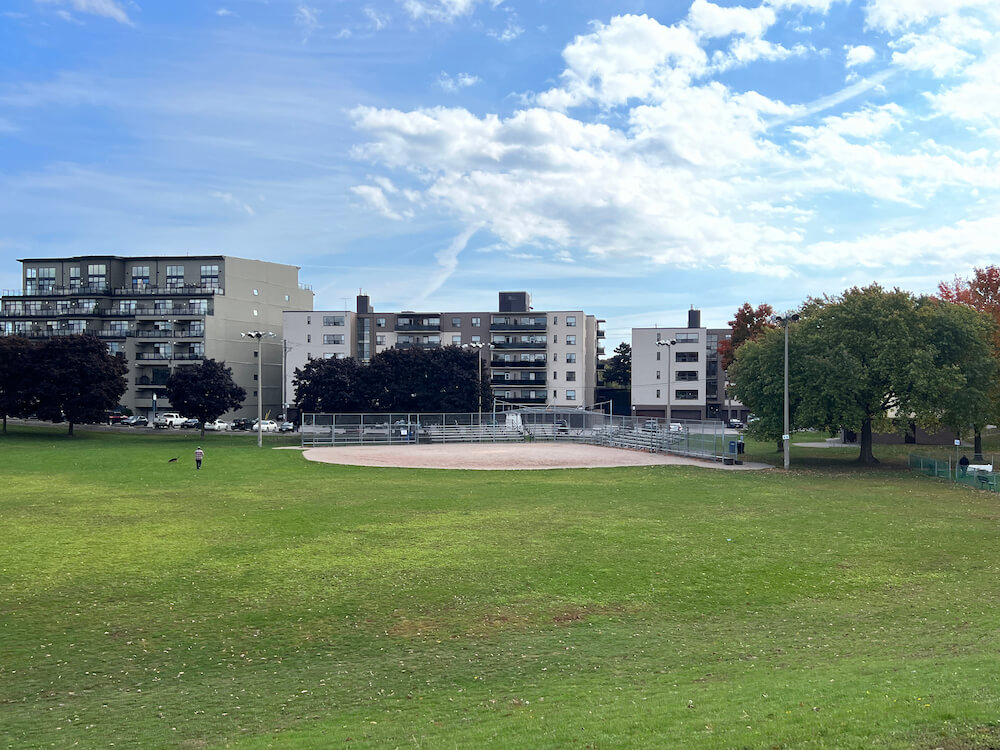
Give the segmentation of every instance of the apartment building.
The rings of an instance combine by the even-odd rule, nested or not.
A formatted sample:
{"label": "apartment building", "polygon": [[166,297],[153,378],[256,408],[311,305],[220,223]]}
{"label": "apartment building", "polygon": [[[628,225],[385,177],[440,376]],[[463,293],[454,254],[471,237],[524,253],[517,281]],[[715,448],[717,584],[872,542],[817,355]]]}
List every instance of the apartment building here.
{"label": "apartment building", "polygon": [[593,406],[597,380],[598,357],[604,353],[599,341],[605,336],[598,319],[581,310],[533,311],[528,292],[500,292],[496,311],[462,312],[376,312],[366,295],[358,295],[356,310],[284,312],[286,357],[285,402],[294,404],[293,372],[315,357],[352,357],[363,362],[389,348],[435,348],[452,345],[478,347],[497,402],[528,405]]}
{"label": "apartment building", "polygon": [[729,328],[713,329],[702,327],[700,311],[692,308],[688,313],[688,325],[683,328],[632,328],[632,375],[631,402],[634,415],[672,419],[711,420],[746,419],[748,410],[739,402],[728,397],[725,373],[719,365],[718,343],[732,335]]}
{"label": "apartment building", "polygon": [[[141,257],[97,255],[60,258],[22,259],[22,289],[5,292],[0,300],[0,335],[20,335],[35,339],[72,334],[90,334],[105,340],[111,353],[123,353],[129,364],[128,387],[122,403],[142,416],[171,407],[163,389],[171,370],[207,359],[224,360],[248,395],[239,416],[256,416],[259,398],[265,413],[279,414],[281,410],[282,350],[282,312],[292,309],[300,310],[312,308],[313,293],[298,282],[298,267],[221,255]],[[257,344],[239,334],[255,330],[275,333],[275,338],[264,338],[260,345],[262,382],[258,382]]]}

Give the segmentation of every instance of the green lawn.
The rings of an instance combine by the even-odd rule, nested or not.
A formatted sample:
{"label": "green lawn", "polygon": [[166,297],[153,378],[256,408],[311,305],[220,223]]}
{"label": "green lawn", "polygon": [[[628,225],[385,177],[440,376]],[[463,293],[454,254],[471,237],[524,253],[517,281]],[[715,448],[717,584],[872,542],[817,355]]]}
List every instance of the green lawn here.
{"label": "green lawn", "polygon": [[888,466],[855,474],[849,453],[792,456],[805,467],[789,474],[669,467],[513,472],[453,472],[308,465],[297,451],[260,450],[245,436],[208,435],[204,469],[194,472],[195,435],[146,436],[80,432],[75,438],[36,428],[15,427],[0,442],[4,488],[0,494],[0,748],[290,748],[351,747],[462,748],[993,748],[1000,745],[1000,496],[958,488]]}

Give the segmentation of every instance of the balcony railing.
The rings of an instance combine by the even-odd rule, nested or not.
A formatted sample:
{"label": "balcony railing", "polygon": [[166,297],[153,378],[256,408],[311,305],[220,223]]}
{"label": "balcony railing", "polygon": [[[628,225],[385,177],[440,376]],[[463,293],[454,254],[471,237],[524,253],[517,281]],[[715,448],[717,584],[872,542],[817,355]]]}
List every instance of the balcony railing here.
{"label": "balcony railing", "polygon": [[152,352],[138,352],[136,355],[136,361],[196,361],[205,359],[203,354],[187,353],[180,353],[176,352],[172,353]]}
{"label": "balcony railing", "polygon": [[189,306],[173,307],[168,309],[152,308],[145,306],[138,306],[133,314],[137,317],[147,317],[168,318],[172,316],[200,316],[213,314],[213,310],[212,306],[205,308]]}
{"label": "balcony railing", "polygon": [[505,385],[521,387],[542,386],[546,384],[546,377],[537,377],[533,379],[529,378],[506,378],[502,376],[498,376],[494,375],[491,379],[491,384],[496,385]]}
{"label": "balcony railing", "polygon": [[204,331],[199,332],[185,331],[144,330],[128,331],[128,337],[161,339],[164,338],[200,338],[204,337]]}
{"label": "balcony railing", "polygon": [[40,318],[63,317],[86,317],[95,315],[95,308],[88,306],[87,308],[65,309],[61,310],[57,309],[45,309],[34,311],[23,311],[8,310],[0,312],[0,318]]}
{"label": "balcony railing", "polygon": [[547,345],[546,342],[493,342],[493,346],[497,349],[545,349]]}
{"label": "balcony railing", "polygon": [[440,331],[441,329],[440,323],[436,324],[402,324],[396,323],[394,329],[396,332],[417,331]]}
{"label": "balcony railing", "polygon": [[546,367],[546,359],[538,359],[526,361],[508,361],[495,359],[491,361],[491,367],[496,368],[542,368]]}
{"label": "balcony railing", "polygon": [[397,342],[394,347],[399,350],[412,349],[434,349],[441,348],[442,344],[439,342]]}
{"label": "balcony railing", "polygon": [[98,286],[63,287],[51,286],[44,286],[39,288],[25,289],[3,289],[3,296],[9,297],[67,296],[72,295],[78,296],[89,295],[103,296],[111,293],[111,287],[104,285]]}
{"label": "balcony railing", "polygon": [[118,287],[113,290],[113,295],[125,297],[159,295],[163,296],[176,295],[224,295],[223,288],[204,287],[196,285],[183,285],[181,286],[147,286],[135,288],[131,287]]}
{"label": "balcony railing", "polygon": [[605,338],[606,336],[606,331],[603,329],[598,328],[596,332],[597,339],[598,338]]}
{"label": "balcony railing", "polygon": [[136,385],[144,387],[164,387],[166,384],[166,377],[161,378],[159,377],[152,377],[143,375],[136,378]]}
{"label": "balcony railing", "polygon": [[546,330],[547,326],[545,322],[537,323],[491,323],[489,327],[491,331],[529,331]]}
{"label": "balcony railing", "polygon": [[61,286],[46,286],[29,289],[4,289],[2,293],[4,297],[29,297],[86,296],[121,296],[125,297],[159,295],[165,296],[174,295],[224,295],[224,289],[192,285],[161,287],[146,286],[138,288],[128,287],[119,287],[113,288],[107,285],[92,286],[67,287]]}

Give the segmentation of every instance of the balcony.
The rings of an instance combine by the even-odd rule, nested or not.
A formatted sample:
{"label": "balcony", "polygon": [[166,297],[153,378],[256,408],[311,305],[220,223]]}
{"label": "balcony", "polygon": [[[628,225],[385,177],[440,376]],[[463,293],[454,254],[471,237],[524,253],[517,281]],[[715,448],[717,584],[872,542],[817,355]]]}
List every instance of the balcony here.
{"label": "balcony", "polygon": [[440,323],[436,324],[413,323],[409,324],[404,324],[396,323],[394,330],[398,332],[419,331],[440,331],[441,329]]}
{"label": "balcony", "polygon": [[503,376],[494,375],[490,381],[492,385],[505,385],[521,387],[543,386],[547,383],[545,376],[533,378],[506,378]]}
{"label": "balcony", "polygon": [[136,361],[169,361],[171,358],[171,354],[159,352],[138,352],[135,356]]}
{"label": "balcony", "polygon": [[66,287],[47,286],[30,289],[3,289],[3,297],[34,297],[47,296],[51,297],[66,296],[80,296],[87,295],[102,296],[111,294],[111,288],[106,285],[94,286]]}
{"label": "balcony", "polygon": [[547,399],[543,397],[537,398],[522,398],[517,396],[502,399],[505,403],[528,404],[546,404]]}
{"label": "balcony", "polygon": [[103,339],[125,339],[129,332],[123,330],[107,329],[102,329],[100,330],[87,332],[89,333]]}
{"label": "balcony", "polygon": [[489,329],[492,331],[542,331],[546,330],[547,326],[545,322],[537,323],[491,323]]}
{"label": "balcony", "polygon": [[597,339],[598,338],[605,338],[606,336],[606,331],[603,329],[598,328],[596,332]]}
{"label": "balcony", "polygon": [[155,330],[137,330],[128,332],[128,336],[132,337],[148,339],[162,339],[185,338],[204,338],[204,332]]}
{"label": "balcony", "polygon": [[152,377],[145,375],[136,377],[136,387],[155,388],[161,388],[165,387],[167,377],[160,377],[156,376]]}
{"label": "balcony", "polygon": [[546,359],[539,359],[524,361],[513,361],[497,360],[495,359],[491,361],[491,367],[496,368],[524,368],[528,367],[533,368],[542,368],[546,367]]}
{"label": "balcony", "polygon": [[145,286],[136,288],[130,287],[120,287],[113,290],[113,295],[125,297],[138,296],[164,296],[179,295],[190,296],[213,295],[224,295],[224,290],[220,288],[205,287],[194,285],[184,285],[180,286]]}
{"label": "balcony", "polygon": [[515,350],[526,349],[544,349],[548,346],[546,342],[492,342],[495,349]]}
{"label": "balcony", "polygon": [[439,342],[397,342],[394,347],[399,350],[414,349],[419,349],[424,350],[441,348],[442,344]]}

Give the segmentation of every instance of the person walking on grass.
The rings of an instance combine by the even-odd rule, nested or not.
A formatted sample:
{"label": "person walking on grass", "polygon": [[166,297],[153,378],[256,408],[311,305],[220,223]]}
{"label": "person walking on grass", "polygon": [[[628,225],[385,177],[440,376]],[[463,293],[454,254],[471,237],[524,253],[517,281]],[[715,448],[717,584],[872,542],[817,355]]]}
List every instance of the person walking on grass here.
{"label": "person walking on grass", "polygon": [[195,449],[194,456],[196,464],[196,470],[200,470],[204,456],[204,453],[200,446]]}

